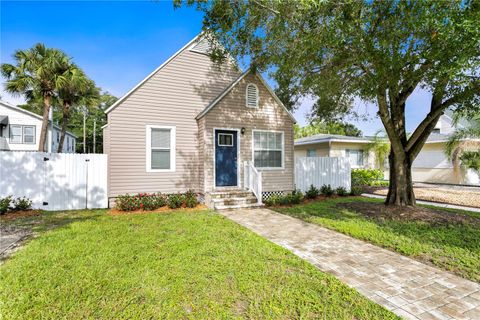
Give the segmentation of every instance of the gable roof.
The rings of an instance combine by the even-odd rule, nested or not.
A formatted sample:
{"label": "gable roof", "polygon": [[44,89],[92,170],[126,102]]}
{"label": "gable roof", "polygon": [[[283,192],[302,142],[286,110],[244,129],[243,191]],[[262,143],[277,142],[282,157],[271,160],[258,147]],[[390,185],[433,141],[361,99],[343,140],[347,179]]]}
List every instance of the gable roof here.
{"label": "gable roof", "polygon": [[[197,120],[202,118],[204,116],[222,100],[222,98],[226,96],[241,80],[245,78],[245,76],[252,72],[252,68],[249,68],[235,80],[216,98],[203,110],[196,116]],[[274,92],[273,90],[263,78],[260,74],[256,73],[255,74],[257,77],[266,88],[279,105],[282,107],[295,124],[297,122],[291,113],[285,106]]]}
{"label": "gable roof", "polygon": [[119,99],[112,105],[107,109],[105,111],[106,115],[107,114],[117,107],[120,104],[142,85],[151,78],[159,71],[182,52],[189,47],[201,36],[201,33],[196,36],[180,49],[169,58],[152,72],[148,75],[134,87]]}
{"label": "gable roof", "polygon": [[[37,114],[19,107],[17,106],[12,105],[3,101],[0,101],[0,104],[6,107],[14,110],[28,115],[39,120],[43,121],[43,117]],[[69,131],[66,131],[69,135],[75,137],[73,138],[78,138],[77,136]],[[58,130],[61,130],[61,127],[55,124],[53,124],[54,128]]]}

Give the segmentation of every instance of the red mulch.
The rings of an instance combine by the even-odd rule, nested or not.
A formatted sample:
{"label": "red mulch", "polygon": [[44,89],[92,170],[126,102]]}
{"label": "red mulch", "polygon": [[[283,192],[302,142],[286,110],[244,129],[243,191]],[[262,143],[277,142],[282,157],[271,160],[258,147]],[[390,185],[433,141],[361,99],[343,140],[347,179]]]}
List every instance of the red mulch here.
{"label": "red mulch", "polygon": [[12,211],[0,216],[0,220],[8,221],[9,220],[15,220],[15,219],[28,217],[35,216],[42,214],[42,210],[27,210],[23,211]]}
{"label": "red mulch", "polygon": [[167,213],[174,212],[180,210],[185,211],[189,211],[204,210],[208,209],[208,207],[202,204],[200,204],[193,208],[187,208],[171,209],[166,206],[157,209],[152,211],[139,210],[131,211],[121,211],[115,208],[111,209],[108,214],[113,215],[121,215],[142,214],[163,213]]}
{"label": "red mulch", "polygon": [[337,207],[344,208],[355,211],[372,218],[393,220],[412,221],[419,221],[436,224],[468,223],[480,223],[480,219],[463,214],[428,208],[418,206],[414,207],[393,207],[387,206],[382,203],[362,202],[351,202],[347,203],[341,203],[337,204]]}

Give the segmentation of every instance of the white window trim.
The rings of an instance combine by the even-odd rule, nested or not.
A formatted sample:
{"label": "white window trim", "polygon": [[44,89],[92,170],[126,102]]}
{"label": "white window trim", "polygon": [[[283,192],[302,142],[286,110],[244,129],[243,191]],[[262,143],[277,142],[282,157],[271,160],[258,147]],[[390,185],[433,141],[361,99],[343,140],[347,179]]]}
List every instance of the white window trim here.
{"label": "white window trim", "polygon": [[[258,108],[259,106],[259,90],[257,85],[253,83],[248,83],[246,87],[245,95],[245,99],[246,107],[249,108]],[[253,107],[248,105],[248,90],[249,86],[254,86],[256,90],[256,105]]]}
{"label": "white window trim", "polygon": [[[175,143],[176,131],[176,126],[150,125],[146,125],[146,172],[154,173],[157,172],[175,172],[176,168],[176,162],[175,164],[176,154],[176,147]],[[151,130],[153,129],[167,129],[171,130],[170,135],[170,169],[151,169]]]}
{"label": "white window trim", "polygon": [[[9,143],[14,144],[31,145],[35,145],[37,141],[36,130],[36,125],[28,125],[14,124],[10,124],[8,129],[9,139]],[[20,137],[21,142],[16,142],[12,141],[12,133],[11,128],[14,127],[19,127],[21,132]],[[33,142],[25,142],[25,136],[26,136],[25,132],[25,128],[26,128],[30,126],[33,130]]]}
{"label": "white window trim", "polygon": [[[233,147],[234,145],[233,138],[233,134],[223,133],[218,133],[217,132],[218,146],[227,147]],[[232,143],[230,144],[221,144],[220,141],[220,137],[221,135],[226,136],[230,136],[231,138]]]}
{"label": "white window trim", "polygon": [[252,138],[251,136],[252,144],[252,162],[254,165],[255,161],[254,155],[255,149],[254,134],[255,132],[276,133],[281,133],[282,135],[282,146],[281,153],[282,151],[281,158],[281,167],[254,167],[258,169],[256,170],[263,171],[280,170],[284,170],[285,168],[285,135],[284,131],[266,130],[261,130],[253,129],[252,132]]}

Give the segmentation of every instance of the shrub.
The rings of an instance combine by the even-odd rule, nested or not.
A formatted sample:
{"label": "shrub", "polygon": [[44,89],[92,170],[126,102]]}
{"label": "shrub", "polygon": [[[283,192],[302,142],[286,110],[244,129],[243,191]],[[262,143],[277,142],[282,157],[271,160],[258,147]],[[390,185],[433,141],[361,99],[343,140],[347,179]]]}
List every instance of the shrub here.
{"label": "shrub", "polygon": [[185,199],[185,203],[186,207],[191,208],[193,208],[197,206],[198,205],[198,201],[197,196],[194,192],[193,190],[189,190],[185,193],[184,197]]}
{"label": "shrub", "polygon": [[371,186],[372,182],[378,180],[382,180],[384,176],[382,171],[378,169],[352,169],[351,174],[351,179],[352,185],[359,186]]}
{"label": "shrub", "polygon": [[286,195],[272,195],[267,199],[264,201],[265,205],[270,206],[284,205],[297,204],[301,203],[304,197],[302,192],[300,190],[296,190],[291,193]]}
{"label": "shrub", "polygon": [[4,198],[0,198],[0,215],[2,215],[6,213],[9,210],[11,202],[12,202],[12,196],[8,196]]}
{"label": "shrub", "polygon": [[352,186],[351,189],[351,195],[357,196],[362,194],[363,192],[363,188],[360,186]]}
{"label": "shrub", "polygon": [[132,195],[124,194],[126,195],[118,196],[115,200],[115,206],[118,210],[123,211],[134,211],[140,209],[140,198],[136,195]]}
{"label": "shrub", "polygon": [[345,189],[347,188],[342,187],[338,187],[336,190],[336,194],[340,196],[347,196],[349,194],[347,190]]}
{"label": "shrub", "polygon": [[12,205],[14,211],[22,211],[31,210],[32,208],[32,201],[29,199],[25,197],[20,197],[13,200]]}
{"label": "shrub", "polygon": [[185,197],[181,194],[177,193],[178,194],[171,194],[168,196],[167,203],[168,207],[172,209],[180,208],[184,203],[184,201]]}
{"label": "shrub", "polygon": [[320,190],[323,195],[328,196],[332,196],[334,193],[334,191],[330,184],[328,185],[323,185]]}
{"label": "shrub", "polygon": [[165,196],[160,193],[156,194],[140,194],[138,195],[140,203],[140,207],[142,210],[151,211],[157,209],[166,205],[166,203]]}
{"label": "shrub", "polygon": [[273,206],[281,204],[280,203],[280,201],[283,196],[272,194],[274,195],[272,195],[264,201],[265,205],[269,206]]}
{"label": "shrub", "polygon": [[298,204],[302,201],[304,197],[303,193],[299,190],[294,190],[291,194],[287,196],[290,204]]}
{"label": "shrub", "polygon": [[389,185],[389,181],[381,180],[374,180],[376,181],[372,181],[369,186],[376,187],[388,187]]}
{"label": "shrub", "polygon": [[311,199],[315,198],[320,194],[320,190],[317,188],[312,184],[308,190],[306,191],[305,196],[306,198]]}

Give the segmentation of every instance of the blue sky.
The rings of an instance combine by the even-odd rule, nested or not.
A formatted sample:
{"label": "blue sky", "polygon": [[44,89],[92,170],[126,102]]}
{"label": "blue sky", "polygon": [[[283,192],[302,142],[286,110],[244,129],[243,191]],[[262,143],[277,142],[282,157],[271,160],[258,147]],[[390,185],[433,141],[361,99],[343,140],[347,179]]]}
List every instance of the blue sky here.
{"label": "blue sky", "polygon": [[[0,29],[0,62],[12,62],[11,56],[15,50],[28,48],[38,42],[63,50],[103,89],[119,97],[129,90],[197,34],[201,30],[202,14],[194,10],[185,8],[174,10],[171,1],[106,1],[102,2],[94,1],[77,2],[73,1],[2,1],[0,3],[1,16]],[[407,126],[410,132],[420,122],[427,112],[429,101],[429,94],[422,91],[416,91],[407,104]],[[373,134],[383,126],[375,116],[376,107],[358,103],[355,108],[361,113],[368,115],[369,121],[350,121],[358,126],[366,135]],[[305,115],[311,107],[311,100],[305,99],[300,107],[294,114],[299,124],[304,125],[306,121]],[[23,102],[21,98],[11,96],[3,91],[3,84],[1,94],[4,100],[14,104]]]}

